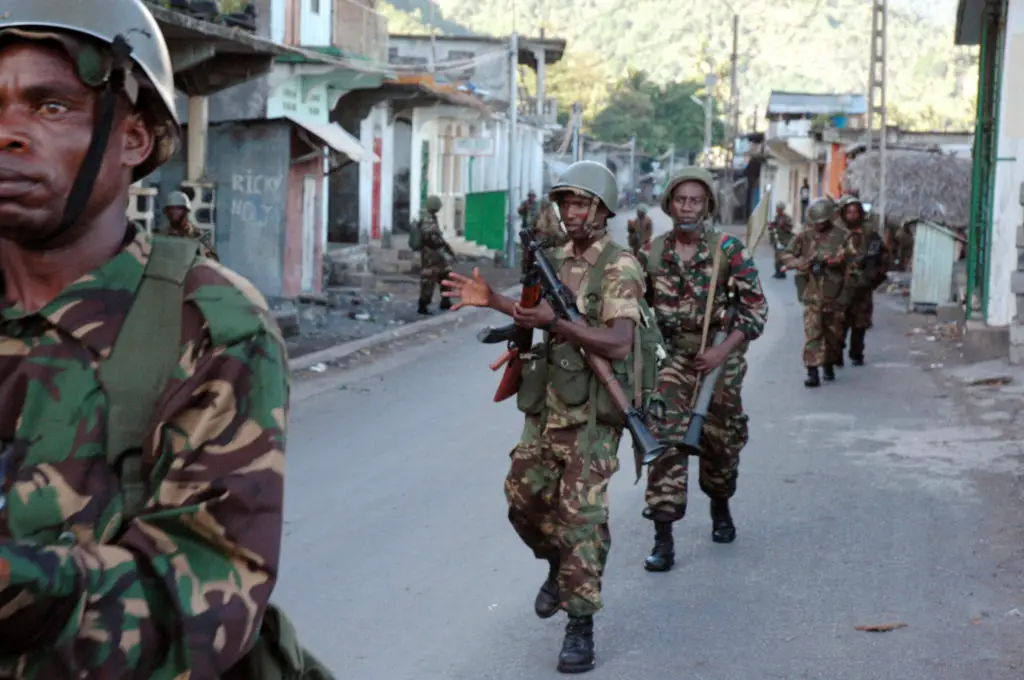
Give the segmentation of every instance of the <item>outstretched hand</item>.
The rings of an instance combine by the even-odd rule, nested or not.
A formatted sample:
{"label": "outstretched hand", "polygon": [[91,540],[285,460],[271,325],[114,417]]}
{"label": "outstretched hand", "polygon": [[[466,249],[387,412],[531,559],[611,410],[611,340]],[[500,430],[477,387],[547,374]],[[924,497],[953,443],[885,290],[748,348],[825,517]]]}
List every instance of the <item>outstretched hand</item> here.
{"label": "outstretched hand", "polygon": [[452,312],[466,306],[481,307],[488,307],[492,296],[492,289],[480,273],[478,268],[473,269],[473,279],[454,272],[449,273],[448,277],[441,283],[442,289],[442,296],[448,298],[459,298],[458,302],[452,307]]}

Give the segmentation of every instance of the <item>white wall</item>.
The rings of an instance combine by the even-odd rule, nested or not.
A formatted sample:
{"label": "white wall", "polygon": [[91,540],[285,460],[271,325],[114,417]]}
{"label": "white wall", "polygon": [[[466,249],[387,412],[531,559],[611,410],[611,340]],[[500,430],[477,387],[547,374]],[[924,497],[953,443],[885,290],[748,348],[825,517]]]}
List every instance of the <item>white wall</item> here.
{"label": "white wall", "polygon": [[286,0],[271,0],[270,7],[270,39],[276,43],[283,43],[285,37],[286,15],[286,7],[285,9]]}
{"label": "white wall", "polygon": [[[327,46],[331,44],[332,30],[332,12],[333,0],[298,0],[301,4],[300,45],[308,46]],[[319,12],[314,12],[313,4],[318,4]]]}
{"label": "white wall", "polygon": [[[508,84],[508,61],[504,56],[507,52],[507,47],[499,43],[470,41],[466,40],[451,41],[439,36],[435,38],[437,62],[458,60],[478,57],[482,55],[494,55],[471,68],[459,72],[445,71],[450,78],[461,80],[468,80],[491,96],[500,99],[507,100]],[[431,56],[431,44],[428,38],[423,39],[390,36],[389,43],[390,63],[427,66]]]}
{"label": "white wall", "polygon": [[1017,269],[1017,227],[1022,223],[1022,208],[1020,204],[1020,188],[1024,180],[1024,119],[1019,115],[1024,102],[1024,0],[1010,0],[1006,26],[1006,48],[1002,59],[1003,69],[1000,98],[1000,122],[997,158],[1016,160],[997,161],[992,214],[992,240],[987,324],[994,326],[1008,326],[1016,315],[1016,300],[1011,289],[1011,276]]}

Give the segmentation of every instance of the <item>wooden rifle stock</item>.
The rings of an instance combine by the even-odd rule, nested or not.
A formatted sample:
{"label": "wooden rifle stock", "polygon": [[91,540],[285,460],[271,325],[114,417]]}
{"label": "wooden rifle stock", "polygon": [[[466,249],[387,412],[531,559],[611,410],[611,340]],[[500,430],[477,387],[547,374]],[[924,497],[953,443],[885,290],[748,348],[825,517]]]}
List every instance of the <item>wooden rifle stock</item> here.
{"label": "wooden rifle stock", "polygon": [[[503,365],[505,369],[494,397],[494,402],[501,402],[516,394],[520,386],[523,363],[521,354],[528,352],[532,345],[533,330],[516,326],[514,335],[506,352],[495,362],[490,367],[492,371],[498,371]],[[542,298],[542,290],[539,284],[528,285],[525,280],[519,303],[522,309],[536,307]]]}

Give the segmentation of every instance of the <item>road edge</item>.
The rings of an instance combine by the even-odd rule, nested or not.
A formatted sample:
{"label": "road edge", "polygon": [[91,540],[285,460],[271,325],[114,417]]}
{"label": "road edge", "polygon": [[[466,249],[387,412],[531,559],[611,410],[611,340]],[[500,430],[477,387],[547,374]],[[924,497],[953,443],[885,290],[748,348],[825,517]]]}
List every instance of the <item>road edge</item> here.
{"label": "road edge", "polygon": [[[472,309],[453,313],[447,313],[407,324],[398,328],[375,333],[366,337],[336,345],[288,360],[290,373],[307,370],[316,364],[334,362],[371,347],[393,342],[426,331],[449,326],[491,313],[490,309]],[[499,292],[503,295],[511,296],[519,292],[522,287],[518,284]]]}

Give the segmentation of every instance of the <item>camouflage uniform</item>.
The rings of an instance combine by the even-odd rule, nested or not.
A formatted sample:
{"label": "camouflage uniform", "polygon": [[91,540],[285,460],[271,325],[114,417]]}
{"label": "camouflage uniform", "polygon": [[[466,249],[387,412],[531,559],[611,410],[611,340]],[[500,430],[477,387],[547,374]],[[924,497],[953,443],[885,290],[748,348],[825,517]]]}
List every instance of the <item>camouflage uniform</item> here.
{"label": "camouflage uniform", "polygon": [[775,269],[774,278],[786,278],[783,269],[783,253],[793,240],[794,236],[794,222],[786,213],[776,213],[775,219],[768,224],[770,241],[773,248]]}
{"label": "camouflage uniform", "polygon": [[[788,268],[795,268],[798,262],[807,261],[814,262],[818,272],[797,273],[796,277],[799,301],[804,305],[804,323],[805,341],[803,361],[808,370],[808,387],[820,384],[818,380],[818,367],[824,367],[826,379],[834,379],[832,367],[839,364],[842,358],[842,345],[846,306],[849,289],[845,284],[847,265],[855,255],[847,230],[832,225],[830,216],[823,231],[812,225],[796,236],[783,258]],[[808,219],[817,212],[832,209],[819,207],[832,202],[825,199],[819,199],[808,208]]]}
{"label": "camouflage uniform", "polygon": [[184,228],[177,225],[172,225],[170,221],[165,218],[157,229],[158,233],[181,238],[191,238],[199,243],[201,256],[216,261],[220,261],[212,244],[212,232],[198,229],[191,220],[186,219]]}
{"label": "camouflage uniform", "polygon": [[518,213],[522,221],[522,227],[526,229],[533,229],[540,214],[540,209],[535,196],[532,191],[527,200],[523,201],[518,208]]}
{"label": "camouflage uniform", "polygon": [[[666,405],[665,416],[657,419],[653,434],[664,443],[681,442],[686,432],[700,377],[694,361],[700,347],[715,247],[722,242],[720,233],[705,228],[705,235],[690,263],[684,265],[675,251],[676,243],[671,233],[660,237],[665,243],[659,274],[648,283],[648,297],[670,353],[658,372],[659,393]],[[729,499],[735,494],[740,452],[748,440],[747,416],[742,409],[741,392],[742,382],[747,370],[744,343],[726,359],[702,432],[701,448],[709,454],[700,459],[700,487],[709,497]],[[763,330],[768,309],[754,262],[741,242],[728,236],[723,249],[719,281],[715,294],[709,337],[713,337],[732,294],[737,315],[731,328],[744,332],[748,342],[759,337]],[[684,517],[687,504],[688,456],[674,449],[650,466],[646,491],[644,516],[655,521],[674,522]],[[649,250],[640,255],[644,269],[650,271]]]}
{"label": "camouflage uniform", "polygon": [[[549,381],[542,414],[528,415],[520,442],[511,453],[511,467],[505,482],[511,524],[537,557],[559,565],[557,580],[561,607],[571,616],[590,616],[601,608],[601,580],[610,545],[607,487],[611,477],[619,468],[617,453],[623,428],[597,422],[594,432],[587,428],[592,404],[560,394]],[[594,325],[604,326],[619,318],[641,323],[640,301],[644,295],[643,275],[634,257],[624,252],[602,272],[600,316]],[[578,297],[577,306],[584,311],[587,307],[582,297],[601,251],[611,242],[606,233],[580,254],[570,242],[557,252],[559,278]],[[580,359],[572,367],[581,377],[590,373]],[[569,351],[567,344],[561,351],[554,342],[548,349],[548,356]],[[549,371],[559,370],[558,365],[549,363]]]}
{"label": "camouflage uniform", "polygon": [[554,205],[546,198],[541,203],[539,214],[533,226],[533,234],[540,242],[543,248],[551,248],[563,246],[569,241],[568,236],[561,227]]}
{"label": "camouflage uniform", "polygon": [[[844,223],[850,235],[850,245],[855,254],[854,259],[848,267],[849,302],[846,309],[843,337],[843,345],[845,349],[847,332],[850,338],[849,358],[856,365],[862,365],[864,360],[865,340],[867,330],[873,326],[873,292],[885,279],[890,263],[890,252],[881,236],[875,228],[878,219],[873,214],[871,220],[866,220],[861,224]],[[840,213],[849,205],[860,204],[858,199],[846,196],[839,204]],[[871,243],[876,241],[878,252],[873,263],[868,261]]]}
{"label": "camouflage uniform", "polygon": [[653,233],[653,223],[650,217],[644,213],[638,212],[637,218],[627,222],[628,244],[634,255],[637,256],[645,249],[649,247]]}
{"label": "camouflage uniform", "polygon": [[[435,291],[452,270],[451,262],[449,258],[453,254],[450,247],[445,240],[438,222],[436,211],[427,211],[421,218],[419,225],[422,235],[419,307],[420,314],[426,314],[434,296]],[[448,310],[452,305],[451,298],[441,297],[439,306],[441,310]]]}
{"label": "camouflage uniform", "polygon": [[11,568],[6,581],[22,588],[17,601],[28,608],[9,607],[0,617],[5,640],[52,620],[53,646],[42,645],[19,656],[0,657],[0,677],[68,677],[69,667],[88,677],[216,677],[251,646],[277,576],[282,526],[284,444],[289,391],[286,351],[263,298],[246,280],[208,260],[197,260],[185,281],[180,361],[144,443],[143,462],[152,477],[152,499],[138,518],[122,527],[119,476],[105,464],[107,398],[98,378],[99,361],[108,356],[138,288],[150,251],[150,238],[139,230],[119,254],[69,287],[34,315],[11,305],[3,309],[2,410],[0,437],[8,445],[2,455],[8,478],[1,557]]}

